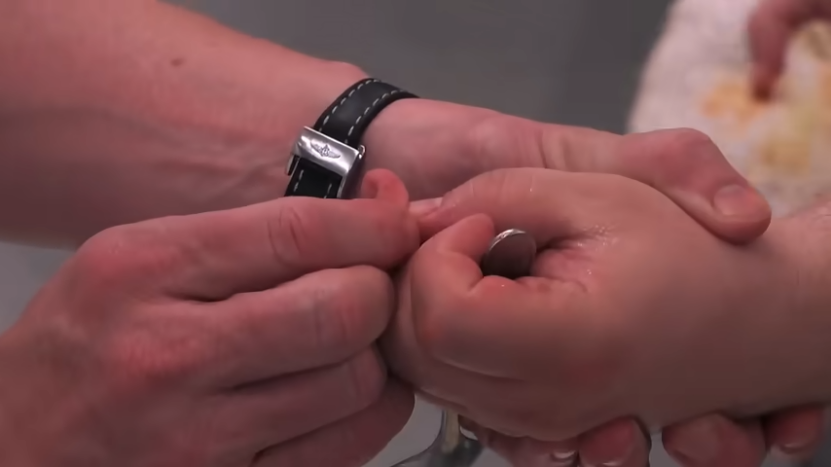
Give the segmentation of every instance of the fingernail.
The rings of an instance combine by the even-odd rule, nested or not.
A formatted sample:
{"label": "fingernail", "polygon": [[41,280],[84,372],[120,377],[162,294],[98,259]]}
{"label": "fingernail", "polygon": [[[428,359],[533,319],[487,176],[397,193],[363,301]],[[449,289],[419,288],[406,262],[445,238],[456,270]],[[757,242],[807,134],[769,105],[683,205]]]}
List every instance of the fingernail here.
{"label": "fingernail", "polygon": [[[637,446],[641,445],[639,439],[641,432],[638,423],[627,420],[623,420],[608,426],[603,430],[588,438],[585,447],[585,458],[591,457],[591,464],[587,463],[586,467],[618,467],[629,464]],[[586,462],[583,455],[580,460]]]}
{"label": "fingernail", "polygon": [[778,447],[775,446],[771,448],[771,456],[779,462],[789,466],[796,466],[799,464],[799,460],[792,455],[785,452]]}
{"label": "fingernail", "polygon": [[410,211],[414,216],[419,217],[423,217],[431,213],[436,210],[441,206],[442,198],[434,198],[430,199],[415,201],[410,203]]}
{"label": "fingernail", "polygon": [[529,463],[529,467],[573,467],[576,463],[576,451],[560,451],[558,452],[554,452],[542,455],[534,459]]}
{"label": "fingernail", "polygon": [[752,216],[759,212],[760,201],[760,196],[756,191],[749,187],[740,185],[728,185],[717,191],[713,200],[713,204],[716,210],[723,215],[728,217],[739,216]]}
{"label": "fingernail", "polygon": [[709,420],[699,420],[693,422],[685,428],[683,442],[675,445],[673,451],[678,455],[693,463],[706,465],[717,457],[720,449],[720,444],[717,426]]}
{"label": "fingernail", "polygon": [[813,444],[814,440],[809,436],[802,438],[797,440],[797,439],[792,440],[786,443],[782,444],[781,449],[787,452],[797,452],[805,449],[812,444]]}

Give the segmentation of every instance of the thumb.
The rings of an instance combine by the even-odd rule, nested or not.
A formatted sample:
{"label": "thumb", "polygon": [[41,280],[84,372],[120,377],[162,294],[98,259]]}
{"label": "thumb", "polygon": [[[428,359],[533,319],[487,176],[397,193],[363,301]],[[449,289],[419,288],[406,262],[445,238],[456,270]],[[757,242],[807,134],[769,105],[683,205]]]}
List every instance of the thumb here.
{"label": "thumb", "polygon": [[713,142],[704,134],[690,130],[664,130],[624,136],[619,145],[609,154],[600,156],[600,171],[622,175],[649,185],[665,194],[699,223],[722,239],[736,243],[745,243],[753,240],[766,231],[771,219],[771,210],[764,198],[733,168]]}
{"label": "thumb", "polygon": [[365,175],[361,185],[360,194],[360,198],[367,199],[375,199],[387,202],[404,208],[408,205],[409,195],[407,190],[401,179],[392,172],[385,169],[376,169],[369,172]]}
{"label": "thumb", "polygon": [[736,243],[744,243],[754,240],[766,230],[771,218],[770,208],[765,200],[730,164],[715,144],[703,133],[688,129],[673,129],[621,136],[593,130],[546,125],[538,137],[537,150],[541,151],[546,167],[571,172],[593,172],[619,175],[642,182],[662,192],[699,223],[721,239]]}

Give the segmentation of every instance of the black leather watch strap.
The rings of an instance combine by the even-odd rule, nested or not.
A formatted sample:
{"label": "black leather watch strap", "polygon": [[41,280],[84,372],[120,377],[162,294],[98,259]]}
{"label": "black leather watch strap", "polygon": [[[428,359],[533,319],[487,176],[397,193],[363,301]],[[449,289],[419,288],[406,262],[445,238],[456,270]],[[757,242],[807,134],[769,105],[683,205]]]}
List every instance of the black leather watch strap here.
{"label": "black leather watch strap", "polygon": [[290,180],[285,196],[300,196],[322,198],[337,198],[337,193],[342,177],[306,159],[297,159],[293,168],[293,174]]}
{"label": "black leather watch strap", "polygon": [[365,132],[374,119],[389,105],[401,99],[418,97],[413,94],[373,78],[367,78],[356,83],[341,94],[320,116],[312,129],[316,132],[324,135],[361,153],[354,164],[346,173],[337,173],[311,160],[293,155],[288,173],[292,175],[284,196],[310,196],[323,198],[350,197],[358,184],[363,162],[363,150],[361,142]]}
{"label": "black leather watch strap", "polygon": [[394,86],[373,78],[367,78],[356,83],[348,89],[332,103],[320,117],[313,128],[322,133],[351,147],[358,147],[369,124],[389,105],[396,101],[407,98],[416,98],[417,96]]}

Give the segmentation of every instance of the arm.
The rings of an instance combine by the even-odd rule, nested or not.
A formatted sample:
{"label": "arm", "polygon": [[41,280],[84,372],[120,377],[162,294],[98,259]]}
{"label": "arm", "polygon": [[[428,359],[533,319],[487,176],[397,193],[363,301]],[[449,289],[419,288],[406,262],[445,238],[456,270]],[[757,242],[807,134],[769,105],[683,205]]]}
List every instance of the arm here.
{"label": "arm", "polygon": [[787,257],[782,266],[792,280],[793,285],[782,292],[790,306],[779,310],[778,332],[771,332],[769,343],[772,349],[782,349],[777,352],[779,358],[772,368],[782,368],[781,374],[772,375],[770,386],[775,392],[773,398],[767,402],[769,406],[780,406],[803,402],[817,402],[828,403],[831,399],[831,366],[827,357],[831,354],[831,216],[831,203],[822,203],[811,209],[785,219],[775,220],[767,234]]}
{"label": "arm", "polygon": [[281,196],[286,181],[283,174],[290,147],[300,127],[310,124],[341,91],[366,75],[355,66],[312,58],[270,43],[241,35],[210,20],[168,4],[147,0],[76,0],[68,2],[38,1],[0,3],[0,64],[0,126],[0,236],[44,243],[77,243],[103,228],[153,217],[236,207]]}

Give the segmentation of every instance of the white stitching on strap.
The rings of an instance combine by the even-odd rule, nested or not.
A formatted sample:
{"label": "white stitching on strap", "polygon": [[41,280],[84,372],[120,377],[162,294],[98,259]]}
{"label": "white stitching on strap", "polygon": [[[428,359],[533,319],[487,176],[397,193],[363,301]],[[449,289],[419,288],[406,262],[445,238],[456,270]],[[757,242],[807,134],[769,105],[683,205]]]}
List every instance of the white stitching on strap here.
{"label": "white stitching on strap", "polygon": [[396,89],[384,94],[380,97],[375,99],[372,104],[367,107],[361,115],[359,115],[348,131],[347,137],[350,137],[356,127],[365,116],[380,102],[388,97],[400,92],[400,91]]}
{"label": "white stitching on strap", "polygon": [[[370,79],[357,86],[341,99],[338,102],[327,114],[322,123],[320,128],[321,132],[322,132],[329,120],[343,103],[349,98],[356,92],[366,85],[380,81],[377,79]],[[350,132],[351,135],[351,129]]]}

